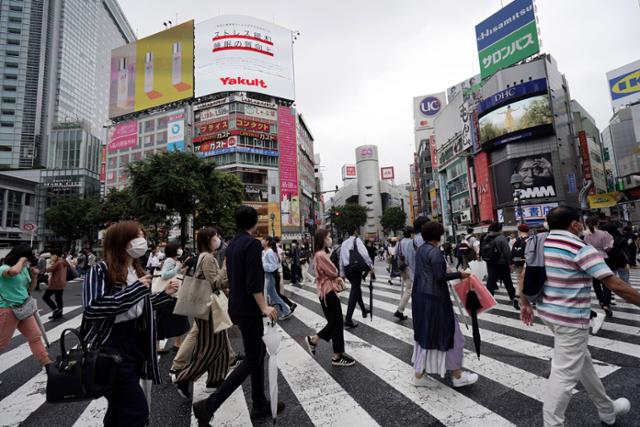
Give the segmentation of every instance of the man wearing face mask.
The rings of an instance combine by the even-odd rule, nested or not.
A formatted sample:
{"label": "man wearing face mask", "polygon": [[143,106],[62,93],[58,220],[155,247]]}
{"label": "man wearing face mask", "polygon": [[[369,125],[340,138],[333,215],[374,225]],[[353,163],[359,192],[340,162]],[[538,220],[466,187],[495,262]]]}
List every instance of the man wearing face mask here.
{"label": "man wearing face mask", "polygon": [[[277,320],[278,313],[276,309],[267,305],[263,294],[264,284],[264,271],[262,261],[262,244],[251,235],[256,230],[258,219],[257,211],[252,207],[242,205],[235,211],[235,220],[238,232],[227,248],[226,255],[226,262],[229,285],[229,314],[234,323],[238,326],[242,335],[245,352],[244,360],[232,371],[219,388],[205,400],[194,403],[193,411],[200,427],[209,426],[215,412],[236,389],[241,386],[247,377],[251,375],[251,385],[252,403],[251,418],[265,417],[271,415],[270,404],[265,395],[264,388],[264,360],[266,349],[262,339],[264,327],[262,319],[263,315],[272,320]],[[278,402],[278,412],[284,411],[284,402]]]}
{"label": "man wearing face mask", "polygon": [[[640,307],[640,294],[612,272],[596,249],[582,241],[579,237],[583,230],[579,211],[570,207],[563,206],[552,209],[547,217],[550,231],[544,242],[544,257],[547,279],[543,287],[542,302],[537,304],[538,314],[554,334],[554,352],[550,374],[544,395],[543,418],[545,426],[563,426],[565,412],[576,385],[580,381],[597,408],[600,420],[608,425],[614,425],[617,415],[629,412],[630,402],[624,398],[613,400],[607,395],[603,385],[593,366],[588,347],[591,308],[591,278],[599,279],[609,289],[628,301]],[[533,324],[533,309],[526,298],[521,298],[521,319],[529,326]]]}

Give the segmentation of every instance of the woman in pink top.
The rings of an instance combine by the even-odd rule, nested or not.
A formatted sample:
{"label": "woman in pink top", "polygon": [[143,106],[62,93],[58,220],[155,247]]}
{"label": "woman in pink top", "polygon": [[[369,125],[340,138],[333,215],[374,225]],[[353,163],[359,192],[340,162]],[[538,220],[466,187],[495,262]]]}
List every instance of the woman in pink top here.
{"label": "woman in pink top", "polygon": [[344,341],[343,318],[340,299],[336,293],[340,290],[339,277],[339,272],[331,261],[328,253],[333,244],[329,231],[321,227],[315,233],[314,242],[314,260],[317,290],[323,311],[328,323],[324,328],[315,335],[306,337],[306,343],[311,354],[315,355],[317,345],[320,339],[332,342],[333,347],[332,366],[353,366],[355,363],[354,359],[344,353]]}
{"label": "woman in pink top", "polygon": [[[612,235],[605,231],[597,229],[598,221],[598,217],[590,217],[587,221],[587,226],[590,232],[591,233],[585,235],[584,241],[595,248],[605,260],[608,258],[607,252],[613,247],[614,240]],[[593,287],[601,307],[605,312],[608,318],[613,316],[613,314],[610,306],[612,297],[611,291],[599,281],[594,278],[593,281]]]}

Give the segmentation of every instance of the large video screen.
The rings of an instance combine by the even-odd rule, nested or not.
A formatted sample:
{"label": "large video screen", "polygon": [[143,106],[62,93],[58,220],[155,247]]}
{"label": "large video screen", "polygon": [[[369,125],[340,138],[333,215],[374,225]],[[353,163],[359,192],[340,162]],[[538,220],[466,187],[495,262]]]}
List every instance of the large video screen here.
{"label": "large video screen", "polygon": [[544,94],[524,99],[501,107],[488,113],[479,119],[480,133],[480,143],[483,144],[493,141],[497,145],[502,142],[507,142],[532,136],[532,132],[526,132],[530,129],[545,125],[552,125],[552,114],[549,102],[548,95]]}
{"label": "large video screen", "polygon": [[513,195],[514,191],[510,184],[512,174],[519,174],[522,180],[520,197],[525,205],[530,200],[557,197],[557,191],[553,168],[552,158],[550,154],[540,154],[516,158],[513,158],[493,166],[497,203],[502,204],[513,201]]}

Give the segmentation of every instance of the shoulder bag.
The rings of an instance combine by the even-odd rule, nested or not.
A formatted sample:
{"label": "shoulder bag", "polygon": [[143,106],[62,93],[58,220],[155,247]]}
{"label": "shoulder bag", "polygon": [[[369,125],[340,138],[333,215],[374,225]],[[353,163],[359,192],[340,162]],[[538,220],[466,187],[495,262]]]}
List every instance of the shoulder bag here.
{"label": "shoulder bag", "polygon": [[[210,304],[212,293],[211,284],[206,280],[201,278],[203,257],[197,265],[195,273],[190,276],[188,271],[184,277],[181,285],[177,293],[177,301],[173,313],[180,315],[198,318],[204,320],[208,320],[210,315]],[[210,255],[208,253],[205,257]]]}
{"label": "shoulder bag", "polygon": [[357,247],[357,238],[354,238],[352,247],[349,251],[349,262],[346,268],[350,273],[363,273],[371,270],[364,260]]}
{"label": "shoulder bag", "polygon": [[214,329],[214,333],[218,333],[230,328],[233,324],[233,323],[228,313],[228,299],[224,292],[217,290],[211,293],[210,302],[211,312]]}
{"label": "shoulder bag", "polygon": [[[8,305],[12,310],[15,317],[19,320],[23,320],[33,315],[37,312],[37,301],[29,295],[23,304],[14,306]],[[7,302],[4,298],[0,295],[0,300]]]}
{"label": "shoulder bag", "polygon": [[[105,395],[114,388],[117,376],[118,365],[122,362],[122,357],[118,353],[107,352],[100,349],[88,349],[78,330],[69,328],[63,331],[60,339],[61,355],[57,357],[56,361],[46,366],[47,377],[46,394],[46,401],[52,403],[60,403],[72,401],[97,399]],[[75,334],[79,341],[79,345],[67,351],[65,344],[66,334]]]}

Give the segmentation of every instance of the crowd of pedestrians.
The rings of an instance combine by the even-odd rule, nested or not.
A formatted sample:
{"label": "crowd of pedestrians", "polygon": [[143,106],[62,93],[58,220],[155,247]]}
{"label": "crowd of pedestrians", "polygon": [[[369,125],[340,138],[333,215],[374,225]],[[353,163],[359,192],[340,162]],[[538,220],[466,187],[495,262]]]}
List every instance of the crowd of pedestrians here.
{"label": "crowd of pedestrians", "polygon": [[[327,323],[321,330],[303,338],[310,353],[316,357],[319,341],[332,342],[331,364],[341,368],[357,364],[345,349],[344,329],[359,326],[353,318],[357,305],[365,319],[370,312],[363,299],[362,285],[364,279],[375,280],[376,246],[360,239],[357,226],[349,228],[346,238],[335,245],[328,229],[318,228],[312,241],[294,242],[286,249],[273,236],[255,240],[258,214],[252,207],[242,206],[234,213],[238,233],[227,244],[217,227],[201,228],[197,234],[197,254],[183,249],[178,243],[150,247],[143,227],[134,220],[112,224],[104,233],[102,262],[88,249],[76,256],[53,250],[37,259],[29,246],[17,246],[6,256],[0,269],[0,352],[7,346],[17,328],[27,339],[33,355],[44,367],[51,363],[33,313],[20,314],[40,280],[48,285],[42,299],[50,307],[53,319],[63,316],[63,292],[74,272],[83,277],[83,320],[80,332],[87,343],[121,355],[114,386],[105,396],[109,405],[103,423],[107,426],[145,426],[149,417],[149,404],[139,380],[161,382],[157,355],[168,353],[159,343],[173,337],[174,356],[169,373],[179,394],[190,400],[192,384],[206,373],[206,399],[193,403],[194,414],[200,426],[209,425],[219,407],[250,376],[253,419],[271,414],[270,402],[265,395],[263,321],[284,321],[292,317],[297,305],[285,296],[281,270],[293,285],[314,284]],[[617,415],[630,410],[627,398],[610,399],[594,369],[587,345],[598,314],[591,311],[590,296],[592,286],[606,316],[613,316],[614,295],[640,306],[640,294],[627,284],[629,268],[636,263],[638,235],[597,217],[589,218],[584,228],[580,212],[568,207],[557,207],[548,214],[546,228],[535,234],[523,223],[509,239],[498,222],[490,225],[487,234],[479,237],[470,228],[457,243],[443,242],[444,226],[421,216],[403,230],[401,238],[383,247],[391,273],[396,271],[401,280],[401,297],[394,316],[400,321],[406,320],[405,309],[411,303],[414,338],[412,383],[417,387],[428,387],[428,375],[450,376],[453,387],[469,386],[478,381],[478,375],[463,369],[464,337],[454,311],[448,281],[470,277],[469,266],[473,261],[486,263],[486,287],[493,295],[501,282],[524,323],[531,326],[536,312],[554,336],[554,354],[544,399],[543,416],[545,426],[564,426],[564,414],[577,382],[581,383],[596,406],[601,421],[613,425]],[[212,307],[205,316],[193,318],[174,313],[183,277],[192,275],[212,295],[228,295],[228,315],[242,338],[244,356],[232,350],[227,329],[217,330]],[[533,299],[523,285],[537,267],[544,269],[547,278],[538,280],[541,293]],[[344,316],[339,295],[348,291],[348,305]],[[208,297],[193,304],[214,307]],[[510,278],[513,270],[520,277],[516,287]],[[284,410],[284,402],[278,402],[277,412]]]}

